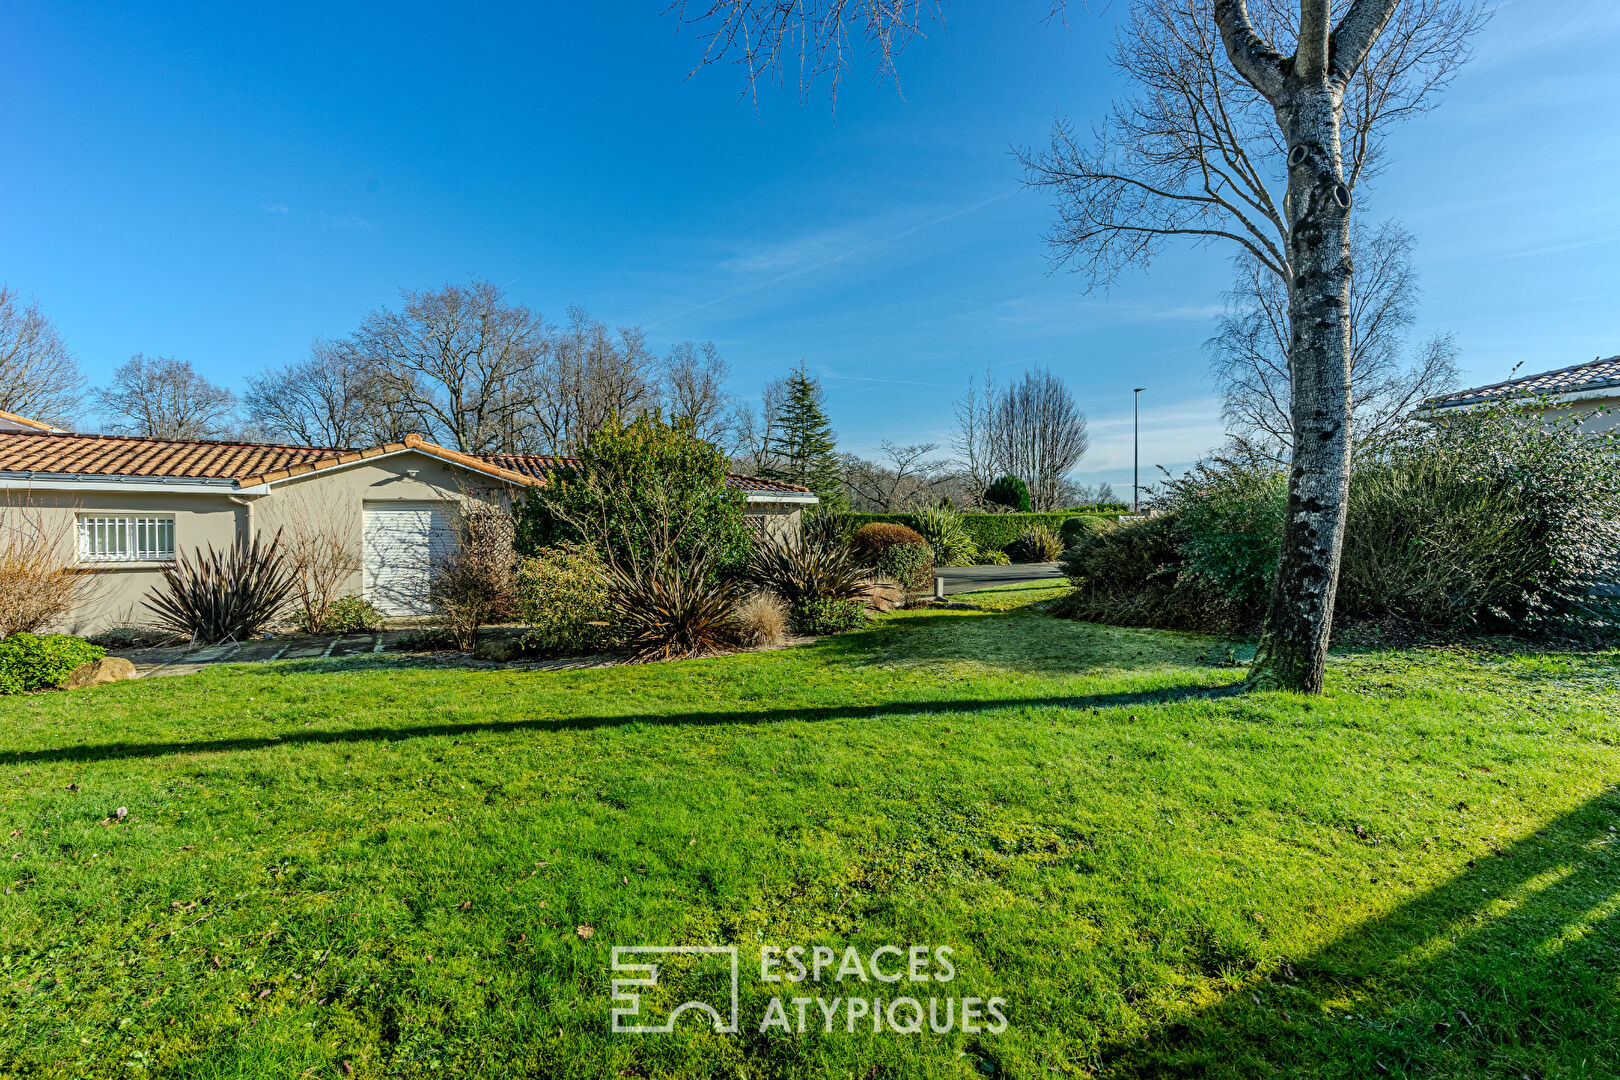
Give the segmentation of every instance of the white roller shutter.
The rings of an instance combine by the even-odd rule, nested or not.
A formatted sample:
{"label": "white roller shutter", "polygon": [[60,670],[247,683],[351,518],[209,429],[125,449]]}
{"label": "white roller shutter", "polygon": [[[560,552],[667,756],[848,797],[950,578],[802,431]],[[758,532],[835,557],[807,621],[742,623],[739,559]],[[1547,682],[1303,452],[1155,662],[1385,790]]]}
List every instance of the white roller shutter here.
{"label": "white roller shutter", "polygon": [[431,611],[430,589],[433,568],[451,553],[454,545],[453,514],[449,505],[442,502],[409,502],[365,503],[363,573],[365,597],[388,615],[420,615]]}

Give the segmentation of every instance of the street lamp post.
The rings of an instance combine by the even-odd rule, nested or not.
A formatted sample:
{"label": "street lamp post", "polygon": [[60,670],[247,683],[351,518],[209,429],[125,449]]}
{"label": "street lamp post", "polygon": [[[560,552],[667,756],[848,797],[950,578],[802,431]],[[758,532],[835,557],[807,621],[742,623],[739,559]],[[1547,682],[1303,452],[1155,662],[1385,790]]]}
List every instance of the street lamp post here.
{"label": "street lamp post", "polygon": [[1147,388],[1138,387],[1133,390],[1133,497],[1132,510],[1133,514],[1139,513],[1139,394]]}

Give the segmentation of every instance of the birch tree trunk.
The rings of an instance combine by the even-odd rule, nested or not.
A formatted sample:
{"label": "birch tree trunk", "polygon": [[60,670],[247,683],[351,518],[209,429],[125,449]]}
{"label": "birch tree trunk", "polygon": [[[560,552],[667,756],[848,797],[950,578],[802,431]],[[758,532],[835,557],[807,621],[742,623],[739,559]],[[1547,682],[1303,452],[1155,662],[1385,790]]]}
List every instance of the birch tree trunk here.
{"label": "birch tree trunk", "polygon": [[1244,0],[1216,0],[1215,12],[1222,39],[1235,68],[1270,101],[1288,149],[1288,182],[1284,210],[1287,225],[1293,454],[1279,569],[1257,653],[1248,677],[1249,686],[1315,692],[1322,690],[1344,530],[1350,465],[1350,212],[1351,192],[1345,182],[1340,134],[1345,87],[1400,0],[1357,0],[1330,34],[1330,0],[1300,0],[1300,37],[1295,55],[1284,59],[1252,26]]}

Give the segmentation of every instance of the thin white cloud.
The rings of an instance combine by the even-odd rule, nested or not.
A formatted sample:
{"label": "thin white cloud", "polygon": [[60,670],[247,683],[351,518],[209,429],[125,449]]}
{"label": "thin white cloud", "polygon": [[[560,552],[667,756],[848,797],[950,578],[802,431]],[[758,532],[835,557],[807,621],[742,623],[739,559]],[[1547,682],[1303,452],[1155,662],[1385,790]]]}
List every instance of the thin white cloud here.
{"label": "thin white cloud", "polygon": [[723,259],[714,268],[716,272],[736,279],[734,287],[720,295],[689,306],[646,324],[648,329],[745,295],[758,293],[810,273],[822,271],[846,261],[868,258],[883,252],[914,235],[1006,199],[1016,192],[1005,191],[921,220],[902,224],[890,215],[851,225],[838,225],[812,231]]}

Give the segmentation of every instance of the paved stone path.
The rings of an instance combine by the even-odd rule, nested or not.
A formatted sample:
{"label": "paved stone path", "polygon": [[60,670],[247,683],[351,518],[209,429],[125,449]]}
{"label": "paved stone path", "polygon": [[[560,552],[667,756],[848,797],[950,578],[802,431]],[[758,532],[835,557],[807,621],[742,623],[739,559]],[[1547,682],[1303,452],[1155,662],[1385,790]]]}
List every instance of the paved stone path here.
{"label": "paved stone path", "polygon": [[120,650],[116,653],[132,661],[142,676],[166,676],[192,673],[212,664],[341,657],[395,650],[401,638],[412,632],[406,629],[340,635],[290,636],[225,643],[194,649],[172,647]]}

